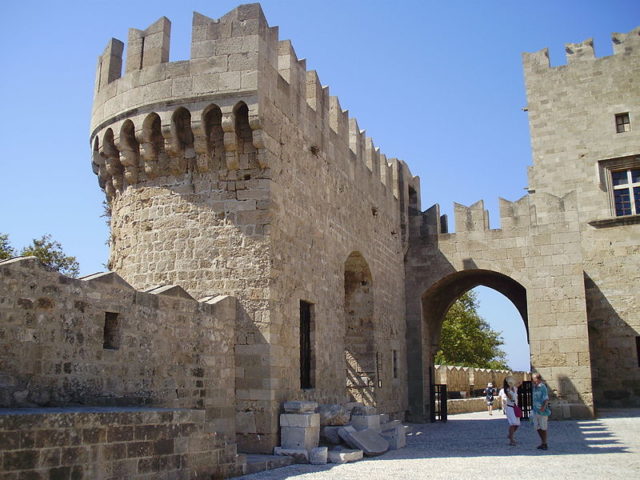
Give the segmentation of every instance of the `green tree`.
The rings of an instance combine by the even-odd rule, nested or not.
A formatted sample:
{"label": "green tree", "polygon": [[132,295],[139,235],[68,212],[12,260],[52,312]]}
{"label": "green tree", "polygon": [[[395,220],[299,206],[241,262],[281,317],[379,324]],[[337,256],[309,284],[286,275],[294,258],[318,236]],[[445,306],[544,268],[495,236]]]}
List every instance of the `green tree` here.
{"label": "green tree", "polygon": [[15,250],[11,247],[8,234],[0,234],[0,260],[8,259],[16,256]]}
{"label": "green tree", "polygon": [[79,264],[75,257],[66,255],[62,249],[62,245],[59,242],[52,240],[51,235],[47,234],[38,239],[33,239],[32,244],[22,249],[20,255],[25,256],[35,256],[43,263],[49,267],[65,275],[72,277],[77,277],[79,273]]}
{"label": "green tree", "polygon": [[508,369],[505,352],[500,348],[504,343],[499,332],[492,330],[487,322],[477,313],[478,303],[476,292],[468,291],[459,298],[451,307],[445,316],[441,332],[439,349],[435,357],[436,364],[465,366],[481,368]]}

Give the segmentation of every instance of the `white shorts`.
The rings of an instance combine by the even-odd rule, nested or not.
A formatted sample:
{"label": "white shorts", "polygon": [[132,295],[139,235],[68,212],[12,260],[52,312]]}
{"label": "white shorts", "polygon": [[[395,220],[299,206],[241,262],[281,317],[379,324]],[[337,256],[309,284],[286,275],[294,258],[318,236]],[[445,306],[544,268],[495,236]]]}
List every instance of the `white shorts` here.
{"label": "white shorts", "polygon": [[546,431],[548,427],[548,416],[544,415],[538,415],[534,413],[533,413],[532,417],[534,429],[537,430],[542,430]]}

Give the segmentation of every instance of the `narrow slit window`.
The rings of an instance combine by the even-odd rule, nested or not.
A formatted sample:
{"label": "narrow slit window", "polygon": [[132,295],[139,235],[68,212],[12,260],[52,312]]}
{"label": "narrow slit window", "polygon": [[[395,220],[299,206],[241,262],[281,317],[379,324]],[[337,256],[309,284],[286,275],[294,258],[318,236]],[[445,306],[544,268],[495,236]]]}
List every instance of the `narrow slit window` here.
{"label": "narrow slit window", "polygon": [[636,336],[635,341],[636,339],[636,347],[637,361],[639,368],[640,366],[640,336]]}
{"label": "narrow slit window", "polygon": [[398,378],[398,351],[393,349],[392,354],[392,366],[393,378],[396,379]]}
{"label": "narrow slit window", "polygon": [[314,388],[315,380],[313,343],[314,345],[314,331],[313,304],[300,300],[300,385],[301,389],[309,389]]}
{"label": "narrow slit window", "polygon": [[630,131],[630,121],[629,112],[625,113],[615,114],[616,130],[617,133],[622,133]]}
{"label": "narrow slit window", "polygon": [[105,314],[105,318],[103,334],[103,348],[106,349],[115,350],[119,349],[120,345],[120,333],[118,313],[106,312]]}

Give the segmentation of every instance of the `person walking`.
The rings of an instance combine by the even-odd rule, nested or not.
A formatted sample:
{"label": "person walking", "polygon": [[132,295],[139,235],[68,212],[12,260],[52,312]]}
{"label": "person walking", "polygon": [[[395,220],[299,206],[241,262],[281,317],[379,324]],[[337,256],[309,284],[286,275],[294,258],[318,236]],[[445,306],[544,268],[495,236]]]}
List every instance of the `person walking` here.
{"label": "person walking", "polygon": [[500,399],[500,407],[504,415],[508,414],[507,413],[507,406],[506,408],[507,402],[507,396],[504,388],[501,388],[498,395]]}
{"label": "person walking", "polygon": [[539,373],[534,373],[532,376],[533,389],[532,396],[532,402],[533,424],[534,428],[537,432],[541,440],[541,444],[536,448],[542,450],[548,450],[547,440],[548,420],[551,413],[549,406],[549,401],[548,390]]}
{"label": "person walking", "polygon": [[484,391],[487,406],[489,414],[490,415],[492,415],[493,405],[494,401],[494,397],[496,393],[496,391],[491,382],[489,382],[486,389]]}
{"label": "person walking", "polygon": [[504,380],[503,387],[507,400],[505,408],[506,408],[506,414],[509,427],[508,428],[508,433],[509,445],[514,446],[517,444],[516,443],[514,435],[520,425],[520,415],[517,415],[516,410],[520,410],[517,404],[517,380],[512,376],[507,376]]}

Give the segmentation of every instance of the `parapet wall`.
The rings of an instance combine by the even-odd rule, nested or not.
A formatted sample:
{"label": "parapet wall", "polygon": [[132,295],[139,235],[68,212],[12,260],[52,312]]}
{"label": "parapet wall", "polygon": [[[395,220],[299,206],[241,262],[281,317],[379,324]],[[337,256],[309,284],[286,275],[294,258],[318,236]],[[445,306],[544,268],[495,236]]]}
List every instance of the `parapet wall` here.
{"label": "parapet wall", "polygon": [[[587,62],[597,60],[595,56],[593,39],[590,38],[582,42],[565,44],[565,49],[567,64],[566,66],[551,67],[550,63],[548,47],[532,53],[523,53],[523,61],[525,68],[527,74],[534,71],[543,71],[550,68],[557,71],[568,70],[570,66],[582,62]],[[637,54],[640,47],[640,27],[637,28],[628,33],[613,33],[611,37],[614,55],[624,55]],[[603,60],[612,57],[602,57]]]}
{"label": "parapet wall", "polygon": [[421,225],[415,229],[416,234],[425,235],[448,234],[448,238],[454,239],[456,234],[462,235],[475,234],[479,232],[492,232],[496,235],[503,231],[505,235],[524,234],[531,229],[539,227],[568,222],[574,222],[578,220],[577,211],[576,192],[568,192],[562,197],[542,192],[534,195],[526,195],[515,201],[499,198],[500,218],[500,228],[494,229],[490,227],[489,213],[484,206],[484,201],[480,200],[469,206],[454,203],[454,217],[455,233],[449,233],[448,218],[440,213],[440,206],[436,204],[416,217]]}
{"label": "parapet wall", "polygon": [[136,291],[114,273],[98,274],[79,280],[48,271],[33,256],[0,262],[0,311],[6,320],[2,326],[0,407],[22,407],[84,405],[149,405],[166,407],[205,409],[215,430],[231,437],[235,434],[234,415],[234,362],[235,298],[223,297],[197,302],[179,287],[160,287],[148,293]]}
{"label": "parapet wall", "polygon": [[469,396],[474,391],[486,388],[488,383],[492,383],[497,391],[501,388],[505,378],[510,375],[514,377],[519,381],[530,380],[530,375],[528,372],[501,370],[497,370],[469,367],[442,365],[434,365],[435,384],[447,384],[447,392],[466,392]]}

